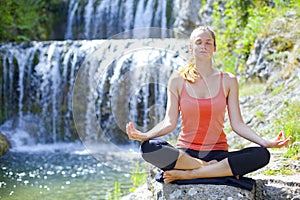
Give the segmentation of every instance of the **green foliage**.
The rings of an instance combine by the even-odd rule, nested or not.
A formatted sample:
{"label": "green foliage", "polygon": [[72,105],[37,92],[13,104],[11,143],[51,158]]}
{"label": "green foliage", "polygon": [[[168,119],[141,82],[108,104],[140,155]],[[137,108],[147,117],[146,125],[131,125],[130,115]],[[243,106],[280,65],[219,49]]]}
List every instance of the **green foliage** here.
{"label": "green foliage", "polygon": [[130,192],[132,192],[137,188],[146,182],[146,175],[145,170],[142,169],[146,167],[140,166],[139,162],[136,162],[136,166],[135,167],[131,173],[131,179],[133,187],[130,188]]}
{"label": "green foliage", "polygon": [[[216,66],[232,73],[243,73],[244,67],[247,59],[253,47],[254,42],[257,37],[267,31],[266,27],[273,21],[275,17],[281,17],[285,15],[287,11],[295,11],[299,10],[299,2],[295,0],[288,1],[280,0],[274,0],[274,4],[266,0],[262,1],[258,0],[231,0],[225,1],[220,0],[214,1],[213,22],[213,26],[217,35],[217,46],[218,50],[216,56],[216,60],[215,64]],[[287,49],[291,49],[291,44],[289,41],[283,48]]]}
{"label": "green foliage", "polygon": [[1,7],[0,8],[0,41],[15,41],[19,42],[23,41],[40,40],[44,40],[48,39],[49,35],[48,31],[50,10],[62,2],[58,0],[53,1],[41,0],[0,0]]}
{"label": "green foliage", "polygon": [[300,159],[300,147],[298,146],[292,146],[292,147],[288,149],[286,153],[284,155],[285,158],[289,158],[297,160],[298,159]]}
{"label": "green foliage", "polygon": [[[286,101],[278,114],[278,118],[275,120],[274,129],[277,130],[283,131],[287,136],[292,136],[291,143],[298,142],[300,141],[300,126],[299,122],[300,114],[300,101],[295,101],[289,102],[291,101]],[[300,157],[299,146],[291,146],[284,156],[289,158],[293,158],[296,159]]]}
{"label": "green foliage", "polygon": [[284,167],[279,168],[281,169],[276,170],[272,169],[268,169],[268,170],[262,173],[265,175],[270,176],[274,175],[273,176],[281,174],[279,175],[290,175],[294,174],[294,172]]}
{"label": "green foliage", "polygon": [[114,187],[112,191],[108,191],[107,194],[107,200],[120,200],[121,198],[121,184],[119,182],[115,182],[114,185]]}
{"label": "green foliage", "polygon": [[[137,161],[135,164],[135,168],[131,171],[130,175],[132,184],[132,186],[129,190],[129,192],[134,192],[136,188],[137,188],[146,182],[146,177],[145,166],[140,164],[141,163]],[[106,196],[107,196],[106,199],[111,200],[117,200],[121,199],[121,196],[127,193],[124,189],[122,191],[121,185],[119,182],[115,182],[114,184],[114,188],[112,190],[108,190]]]}

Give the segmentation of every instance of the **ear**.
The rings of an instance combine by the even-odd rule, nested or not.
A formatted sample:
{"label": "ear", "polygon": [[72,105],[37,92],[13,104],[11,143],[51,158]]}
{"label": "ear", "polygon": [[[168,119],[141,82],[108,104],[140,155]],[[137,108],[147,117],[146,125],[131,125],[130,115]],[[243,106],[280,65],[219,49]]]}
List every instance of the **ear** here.
{"label": "ear", "polygon": [[217,48],[218,47],[214,46],[214,52],[216,52]]}
{"label": "ear", "polygon": [[191,54],[193,51],[193,44],[191,42],[189,45],[189,50]]}

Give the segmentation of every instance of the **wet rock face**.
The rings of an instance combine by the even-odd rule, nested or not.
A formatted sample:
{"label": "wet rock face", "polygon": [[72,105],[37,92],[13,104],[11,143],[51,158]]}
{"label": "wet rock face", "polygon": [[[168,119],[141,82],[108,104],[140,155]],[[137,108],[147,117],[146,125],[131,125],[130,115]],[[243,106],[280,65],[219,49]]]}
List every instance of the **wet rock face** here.
{"label": "wet rock face", "polygon": [[175,5],[177,13],[175,15],[177,16],[175,21],[174,26],[178,32],[184,34],[188,36],[194,28],[202,23],[198,13],[201,5],[200,5],[198,0],[187,0],[183,1],[177,1],[177,4]]}
{"label": "wet rock face", "polygon": [[10,144],[3,134],[0,133],[0,156],[4,155],[10,148]]}

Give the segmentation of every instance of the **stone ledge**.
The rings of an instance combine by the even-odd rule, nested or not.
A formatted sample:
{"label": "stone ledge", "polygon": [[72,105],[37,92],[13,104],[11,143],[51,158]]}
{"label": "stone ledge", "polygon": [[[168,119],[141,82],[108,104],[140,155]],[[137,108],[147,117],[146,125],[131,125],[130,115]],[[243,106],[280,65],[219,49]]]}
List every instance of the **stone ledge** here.
{"label": "stone ledge", "polygon": [[252,191],[245,190],[240,188],[224,185],[215,185],[203,184],[187,185],[165,184],[160,183],[155,180],[155,176],[159,169],[147,165],[147,183],[140,188],[134,193],[127,196],[124,200],[213,200],[217,199],[232,200],[238,199],[249,200],[300,200],[300,181],[294,181],[290,178],[287,177],[281,181],[280,177],[275,178],[267,177],[254,177],[256,183]]}
{"label": "stone ledge", "polygon": [[179,200],[209,200],[224,199],[228,200],[239,199],[251,200],[255,198],[255,188],[251,191],[246,190],[235,187],[224,185],[208,185],[204,184],[192,185],[182,185],[168,184],[164,184],[163,183],[161,196],[157,199],[164,200],[172,200],[170,199]]}

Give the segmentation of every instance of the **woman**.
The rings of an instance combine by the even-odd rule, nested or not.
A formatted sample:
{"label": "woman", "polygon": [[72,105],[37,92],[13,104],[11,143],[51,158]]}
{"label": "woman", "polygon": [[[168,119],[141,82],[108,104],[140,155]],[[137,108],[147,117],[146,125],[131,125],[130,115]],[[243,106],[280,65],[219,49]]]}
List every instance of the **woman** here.
{"label": "woman", "polygon": [[[184,180],[188,179],[233,176],[238,177],[263,167],[268,164],[270,157],[269,151],[265,148],[277,148],[288,145],[290,138],[286,138],[283,133],[279,133],[277,137],[271,141],[263,139],[259,136],[244,123],[240,111],[238,95],[238,83],[236,77],[229,73],[220,72],[213,67],[212,59],[213,55],[216,51],[216,40],[214,32],[209,28],[205,26],[197,27],[191,34],[190,39],[190,50],[192,57],[191,62],[184,68],[178,72],[174,72],[169,79],[168,88],[168,99],[165,118],[152,129],[145,133],[137,130],[131,122],[126,125],[126,129],[129,139],[143,141],[141,148],[143,158],[164,171],[163,177],[165,183],[169,183],[175,180]],[[260,146],[246,148],[239,151],[232,152],[228,152],[228,146],[225,133],[223,132],[224,122],[225,110],[227,109],[232,130],[242,137]],[[178,112],[182,120],[182,128],[175,148],[166,142],[154,138],[165,135],[171,132],[175,129],[178,118]]]}

